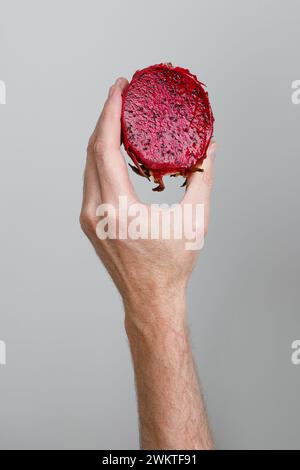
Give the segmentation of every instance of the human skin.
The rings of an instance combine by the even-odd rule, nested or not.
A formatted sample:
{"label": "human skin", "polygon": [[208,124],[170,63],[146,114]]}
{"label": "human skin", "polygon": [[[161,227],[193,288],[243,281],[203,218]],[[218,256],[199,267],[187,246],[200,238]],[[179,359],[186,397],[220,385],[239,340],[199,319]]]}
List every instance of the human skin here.
{"label": "human skin", "polygon": [[[190,344],[187,324],[186,287],[199,252],[186,249],[186,239],[154,239],[99,239],[95,229],[100,218],[96,216],[97,207],[103,203],[109,203],[117,207],[120,196],[126,196],[129,204],[140,203],[129,178],[126,163],[120,149],[121,139],[120,121],[123,91],[128,84],[126,79],[120,77],[111,88],[103,110],[88,144],[82,207],[80,217],[81,227],[90,240],[97,254],[106,267],[122,297],[125,315],[125,328],[131,351],[135,375],[139,416],[140,444],[142,449],[213,449],[213,444],[204,403],[201,393]],[[204,233],[207,232],[214,160],[216,145],[213,141],[209,146],[203,166],[205,173],[195,172],[188,179],[186,190],[181,204],[204,204]]]}

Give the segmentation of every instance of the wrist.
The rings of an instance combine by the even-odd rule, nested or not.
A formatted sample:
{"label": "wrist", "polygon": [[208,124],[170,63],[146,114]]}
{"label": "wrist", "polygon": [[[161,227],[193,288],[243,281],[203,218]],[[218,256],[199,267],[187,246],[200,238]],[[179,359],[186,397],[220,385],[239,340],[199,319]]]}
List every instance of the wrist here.
{"label": "wrist", "polygon": [[186,322],[186,294],[185,289],[178,289],[176,292],[160,293],[156,291],[151,294],[147,300],[141,298],[137,295],[130,298],[123,298],[125,314],[125,329],[129,338],[136,335],[156,337],[165,336],[172,332],[180,334],[185,334],[187,329]]}

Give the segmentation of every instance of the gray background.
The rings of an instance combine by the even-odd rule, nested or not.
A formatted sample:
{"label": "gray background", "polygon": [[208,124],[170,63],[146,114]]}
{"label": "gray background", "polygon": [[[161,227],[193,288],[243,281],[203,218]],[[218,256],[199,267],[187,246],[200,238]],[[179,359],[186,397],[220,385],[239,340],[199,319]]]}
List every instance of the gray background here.
{"label": "gray background", "polygon": [[[131,78],[135,70],[154,63],[169,61],[188,68],[207,84],[216,118],[216,136],[219,146],[210,230],[204,250],[189,288],[189,307],[192,342],[218,448],[300,448],[300,366],[291,365],[291,342],[300,337],[299,304],[299,190],[300,150],[299,127],[300,107],[291,103],[291,82],[299,78],[299,49],[300,1],[251,0],[119,1],[29,1],[0,0],[0,77],[7,85],[7,105],[0,105],[0,171],[1,259],[0,338],[7,344],[7,366],[0,366],[0,448],[74,448],[125,449],[138,447],[138,437],[133,376],[127,342],[124,333],[121,303],[114,287],[79,229],[78,219],[86,142],[96,121],[109,86],[119,74]],[[134,182],[143,200],[174,202],[180,198],[179,180],[168,180],[168,190],[161,195],[152,194],[151,185],[134,175]]]}

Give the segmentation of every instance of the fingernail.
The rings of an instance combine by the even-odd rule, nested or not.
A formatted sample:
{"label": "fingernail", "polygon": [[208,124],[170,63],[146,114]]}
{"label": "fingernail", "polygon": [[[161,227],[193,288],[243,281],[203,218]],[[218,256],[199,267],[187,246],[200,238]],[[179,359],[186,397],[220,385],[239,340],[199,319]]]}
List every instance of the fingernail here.
{"label": "fingernail", "polygon": [[117,86],[121,85],[122,81],[122,78],[118,78],[115,83],[116,87]]}

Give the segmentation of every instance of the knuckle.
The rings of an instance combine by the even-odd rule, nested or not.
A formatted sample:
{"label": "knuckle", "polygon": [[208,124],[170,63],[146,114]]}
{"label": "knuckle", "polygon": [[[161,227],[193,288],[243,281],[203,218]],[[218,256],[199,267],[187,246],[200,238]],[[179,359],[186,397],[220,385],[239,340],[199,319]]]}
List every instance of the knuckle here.
{"label": "knuckle", "polygon": [[87,152],[93,152],[94,148],[94,143],[95,139],[93,134],[89,139],[87,147]]}
{"label": "knuckle", "polygon": [[101,157],[105,151],[106,148],[105,143],[103,140],[98,138],[99,139],[96,139],[93,145],[93,150],[96,157]]}
{"label": "knuckle", "polygon": [[94,232],[94,223],[93,218],[89,212],[87,210],[83,209],[82,210],[79,217],[79,221],[82,231],[90,238]]}

